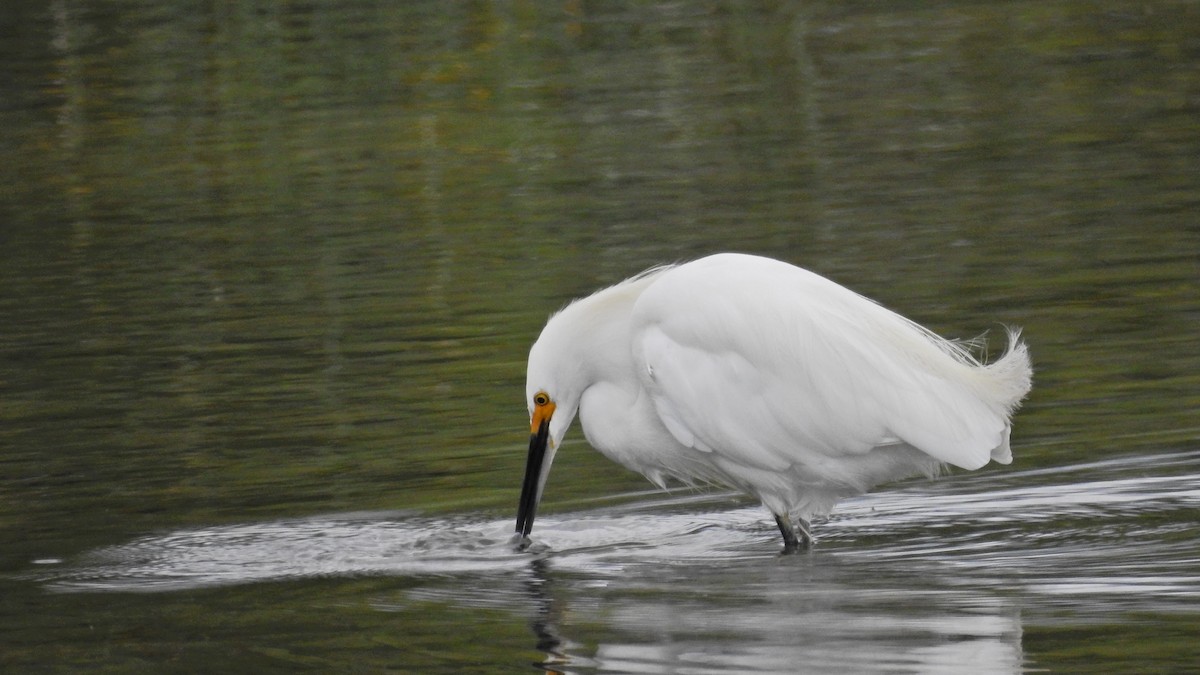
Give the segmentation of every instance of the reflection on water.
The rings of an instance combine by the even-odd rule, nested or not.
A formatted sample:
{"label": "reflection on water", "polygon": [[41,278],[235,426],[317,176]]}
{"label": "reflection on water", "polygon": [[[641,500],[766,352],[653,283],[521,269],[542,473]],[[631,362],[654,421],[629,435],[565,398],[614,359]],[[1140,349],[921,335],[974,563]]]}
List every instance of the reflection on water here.
{"label": "reflection on water", "polygon": [[[6,66],[0,110],[0,672],[185,670],[457,673],[483,662],[501,673],[558,651],[563,671],[788,671],[787,661],[928,671],[977,651],[999,667],[1182,669],[1200,662],[1195,507],[1200,228],[1200,57],[1195,0],[683,3],[676,1],[204,3],[1,2],[0,58]],[[1038,382],[1014,429],[1015,470],[911,484],[845,503],[817,532],[822,542],[811,555],[783,557],[767,514],[735,498],[627,496],[645,483],[575,441],[559,454],[534,557],[506,546],[524,453],[523,359],[548,313],[574,297],[656,264],[724,250],[758,252],[815,269],[949,336],[970,337],[1000,322],[1024,327]],[[586,501],[618,493],[634,504]]]}
{"label": "reflection on water", "polygon": [[[811,553],[781,556],[776,533],[761,509],[727,496],[690,495],[547,516],[539,522],[537,554],[514,551],[509,520],[427,517],[402,513],[366,513],[177,531],[91,552],[41,576],[51,589],[61,593],[173,591],[309,577],[399,576],[412,580],[412,588],[371,601],[376,610],[398,612],[428,602],[512,612],[528,622],[549,668],[569,672],[791,672],[799,662],[814,670],[911,669],[926,672],[1019,672],[1023,666],[1022,624],[1069,606],[1075,617],[1178,610],[1200,601],[1195,542],[1200,533],[1200,451],[1117,459],[1048,470],[972,475],[884,491],[847,501],[818,531],[820,543]],[[605,639],[590,645],[578,631],[603,624]]]}

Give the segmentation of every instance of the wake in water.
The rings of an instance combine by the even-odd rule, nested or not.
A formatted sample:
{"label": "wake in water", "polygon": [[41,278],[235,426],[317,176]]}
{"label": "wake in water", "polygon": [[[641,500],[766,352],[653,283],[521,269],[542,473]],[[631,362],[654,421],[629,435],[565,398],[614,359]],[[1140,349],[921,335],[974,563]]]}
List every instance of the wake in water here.
{"label": "wake in water", "polygon": [[[686,496],[544,517],[533,553],[513,550],[511,519],[495,520],[468,516],[437,518],[401,513],[363,513],[182,530],[88,552],[64,564],[38,570],[33,576],[57,592],[158,592],[315,577],[489,575],[527,569],[531,558],[549,558],[556,569],[598,580],[664,567],[704,569],[778,558],[777,534],[762,510],[726,495]],[[1106,594],[1119,601],[1145,602],[1149,597],[1200,599],[1200,574],[1193,563],[1200,526],[1194,517],[1200,504],[1200,452],[1108,461],[1065,468],[954,478],[876,493],[846,502],[823,527],[820,543],[811,555],[818,565],[867,565],[925,576],[942,573],[967,578],[976,586],[1017,587],[1036,594]]]}

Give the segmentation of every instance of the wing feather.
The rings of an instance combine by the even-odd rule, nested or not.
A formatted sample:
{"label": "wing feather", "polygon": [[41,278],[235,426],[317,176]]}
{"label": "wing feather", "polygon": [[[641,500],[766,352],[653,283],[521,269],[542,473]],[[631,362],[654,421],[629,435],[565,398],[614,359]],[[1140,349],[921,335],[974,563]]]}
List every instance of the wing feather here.
{"label": "wing feather", "polygon": [[634,356],[660,419],[678,442],[760,470],[781,471],[799,462],[811,468],[883,446],[905,443],[943,462],[970,469],[985,465],[996,448],[1007,450],[1008,415],[1015,403],[996,394],[987,369],[960,349],[902,317],[818,275],[778,261],[724,253],[669,270],[644,291],[635,306],[631,325]]}

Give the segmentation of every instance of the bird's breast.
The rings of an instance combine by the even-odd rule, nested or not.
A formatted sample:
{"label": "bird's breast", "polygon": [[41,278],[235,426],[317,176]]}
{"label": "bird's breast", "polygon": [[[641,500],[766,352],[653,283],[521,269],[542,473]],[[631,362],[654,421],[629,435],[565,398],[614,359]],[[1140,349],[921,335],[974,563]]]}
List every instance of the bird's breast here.
{"label": "bird's breast", "polygon": [[584,393],[580,401],[579,417],[584,434],[590,445],[610,459],[630,469],[645,475],[657,483],[661,483],[661,476],[678,474],[682,454],[691,450],[680,445],[660,421],[649,398],[641,387],[635,384],[623,386],[609,382],[602,382],[589,387]]}

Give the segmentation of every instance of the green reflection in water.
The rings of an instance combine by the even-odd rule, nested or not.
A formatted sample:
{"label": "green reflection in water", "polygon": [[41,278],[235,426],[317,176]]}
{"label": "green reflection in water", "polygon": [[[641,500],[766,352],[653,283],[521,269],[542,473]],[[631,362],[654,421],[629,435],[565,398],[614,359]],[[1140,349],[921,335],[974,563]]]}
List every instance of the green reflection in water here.
{"label": "green reflection in water", "polygon": [[[548,313],[573,297],[657,263],[728,249],[765,253],[818,270],[948,335],[970,336],[1004,322],[1024,326],[1038,367],[1034,394],[1016,421],[1017,465],[1042,467],[1196,444],[1200,365],[1194,349],[1200,299],[1200,126],[1196,4],[1107,2],[714,4],[628,3],[357,3],[192,8],[131,1],[94,6],[58,0],[45,5],[5,2],[0,54],[9,70],[0,115],[0,448],[0,526],[5,570],[160,528],[359,509],[511,512],[515,505],[525,422],[522,393],[524,353]],[[171,647],[145,647],[127,616],[147,609],[145,602],[61,597],[39,612],[86,618],[56,638],[63,664],[88,662],[103,648],[78,626],[107,626],[119,646],[112,668],[167,658]],[[576,442],[559,455],[547,509],[644,485]],[[493,618],[478,625],[498,642],[414,636],[427,665],[498,661],[526,627]],[[253,588],[165,601],[159,619],[228,645],[240,632],[209,633],[206,611],[223,617],[272,593]],[[1110,630],[1074,626],[1026,635],[1026,648],[1084,661]],[[1114,625],[1146,629],[1146,649],[1126,651],[1130,663],[1154,648],[1179,656],[1190,622],[1130,617]],[[313,597],[299,591],[243,627],[257,636]],[[4,623],[18,625],[36,603],[13,588]],[[262,664],[318,652],[292,647],[256,647]],[[352,635],[310,635],[280,641],[324,641],[334,663]],[[439,604],[414,614],[442,616],[449,627],[462,612]],[[181,660],[218,658],[218,651],[178,649]],[[37,633],[27,632],[25,654],[41,653]],[[1064,646],[1074,630],[1087,633],[1084,646]],[[365,610],[347,621],[387,622]]]}

